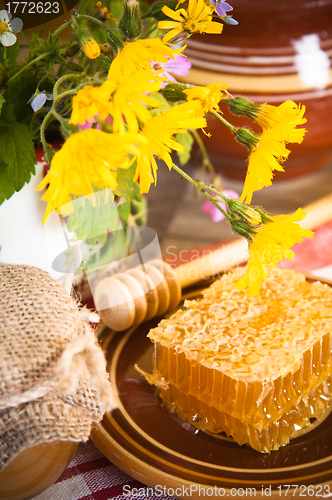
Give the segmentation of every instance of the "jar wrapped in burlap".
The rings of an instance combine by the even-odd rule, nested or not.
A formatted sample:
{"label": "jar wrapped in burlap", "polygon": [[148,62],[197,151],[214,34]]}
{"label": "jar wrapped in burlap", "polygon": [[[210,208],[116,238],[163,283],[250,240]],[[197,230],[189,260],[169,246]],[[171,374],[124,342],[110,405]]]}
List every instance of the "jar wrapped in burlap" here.
{"label": "jar wrapped in burlap", "polygon": [[89,324],[82,319],[82,315],[78,305],[61,286],[42,270],[24,265],[0,264],[0,470],[22,451],[39,443],[55,441],[69,441],[78,442],[87,440],[93,423],[101,420],[104,412],[114,407],[112,389],[107,375],[104,355]]}

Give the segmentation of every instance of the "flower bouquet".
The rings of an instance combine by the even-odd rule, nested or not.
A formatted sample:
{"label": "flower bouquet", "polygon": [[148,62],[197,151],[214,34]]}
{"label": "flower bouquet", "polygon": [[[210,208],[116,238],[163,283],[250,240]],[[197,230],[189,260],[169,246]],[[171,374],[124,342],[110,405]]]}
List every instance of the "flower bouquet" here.
{"label": "flower bouquet", "polygon": [[[227,83],[221,82],[205,86],[195,86],[175,81],[173,75],[185,75],[190,64],[185,56],[185,40],[194,33],[221,34],[225,23],[236,26],[236,22],[230,13],[233,9],[227,2],[212,0],[180,0],[158,1],[152,5],[135,0],[111,1],[106,4],[81,0],[67,21],[46,37],[34,35],[25,45],[29,52],[24,62],[19,60],[20,48],[24,46],[24,37],[18,42],[15,34],[21,30],[23,24],[6,11],[0,11],[0,182],[0,204],[28,183],[35,167],[34,145],[42,144],[48,169],[38,188],[47,204],[43,223],[46,224],[54,209],[66,220],[67,230],[89,246],[89,259],[94,259],[97,252],[108,263],[116,254],[114,244],[110,245],[107,236],[122,227],[144,223],[144,195],[157,181],[157,167],[176,171],[207,198],[206,211],[217,211],[231,226],[235,233],[245,237],[249,244],[249,265],[235,286],[251,295],[258,295],[260,283],[269,275],[269,267],[275,267],[280,260],[293,257],[292,245],[314,234],[298,225],[307,213],[300,207],[294,215],[270,216],[263,208],[250,205],[253,192],[271,184],[274,170],[283,171],[282,163],[290,153],[287,144],[302,141],[305,131],[304,107],[289,100],[277,107],[268,104],[258,105],[242,97],[234,97],[227,91]],[[210,183],[192,179],[182,167],[188,159],[193,139],[203,148],[198,131],[208,134],[206,115],[213,113],[233,134],[238,143],[248,149],[248,166],[243,191],[238,200],[221,188],[213,174]],[[223,117],[222,106],[228,106],[234,114],[249,117],[261,127],[261,134],[255,133],[247,127],[235,127]],[[119,219],[115,218],[109,210],[110,203],[116,209]],[[177,152],[180,166],[175,162],[173,152]],[[66,32],[66,42],[60,39]]]}

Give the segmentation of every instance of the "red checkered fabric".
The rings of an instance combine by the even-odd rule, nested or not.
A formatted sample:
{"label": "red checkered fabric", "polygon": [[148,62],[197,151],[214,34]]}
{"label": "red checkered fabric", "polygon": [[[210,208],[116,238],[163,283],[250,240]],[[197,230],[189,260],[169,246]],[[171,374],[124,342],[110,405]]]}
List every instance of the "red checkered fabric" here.
{"label": "red checkered fabric", "polygon": [[[55,484],[32,500],[110,500],[115,498],[119,500],[133,498],[128,492],[136,488],[136,493],[139,489],[139,499],[162,500],[171,499],[171,497],[160,495],[151,495],[151,491],[145,495],[146,486],[130,477],[115,466],[98,451],[91,441],[80,445],[71,463]],[[293,247],[296,255],[292,261],[283,261],[282,266],[308,272],[318,276],[332,279],[332,222],[317,229],[315,237],[311,240],[305,240],[302,244],[298,244]]]}
{"label": "red checkered fabric", "polygon": [[[68,467],[55,484],[39,495],[31,500],[112,500],[110,499],[124,500],[132,497],[128,492],[135,490],[139,495],[140,500],[150,499],[171,500],[171,497],[160,495],[151,495],[151,489],[148,493],[147,486],[129,476],[114,465],[90,442],[80,444],[75,455]],[[146,489],[147,495],[143,494]]]}

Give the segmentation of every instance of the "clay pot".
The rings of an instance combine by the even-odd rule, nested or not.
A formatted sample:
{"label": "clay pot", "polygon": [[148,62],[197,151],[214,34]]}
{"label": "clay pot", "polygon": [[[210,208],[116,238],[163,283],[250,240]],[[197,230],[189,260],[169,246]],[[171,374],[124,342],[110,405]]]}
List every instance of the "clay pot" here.
{"label": "clay pot", "polygon": [[[238,26],[225,26],[222,35],[196,35],[189,39],[186,54],[192,63],[192,69],[189,75],[185,78],[187,82],[200,85],[219,82],[227,82],[229,92],[235,95],[243,95],[258,103],[268,102],[275,105],[289,99],[306,106],[307,132],[302,145],[290,144],[292,153],[284,165],[286,173],[279,174],[283,179],[310,171],[326,164],[332,157],[332,72],[331,68],[332,52],[332,0],[240,0],[233,0],[234,16],[239,22]],[[228,129],[213,116],[209,120],[208,130],[213,134],[210,139],[203,137],[215,166],[227,176],[238,178],[244,177],[248,151],[237,143]],[[221,103],[221,108],[226,118],[236,125],[250,125],[253,123],[231,115],[226,104]]]}

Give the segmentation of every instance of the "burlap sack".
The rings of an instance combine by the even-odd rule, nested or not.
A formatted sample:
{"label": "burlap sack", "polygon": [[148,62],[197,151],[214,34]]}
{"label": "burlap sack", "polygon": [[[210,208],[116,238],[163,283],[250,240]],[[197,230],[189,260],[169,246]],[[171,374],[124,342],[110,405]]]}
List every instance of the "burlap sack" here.
{"label": "burlap sack", "polygon": [[104,412],[114,407],[114,400],[106,369],[104,356],[89,325],[81,319],[80,311],[75,301],[45,272],[29,266],[0,264],[0,470],[21,451],[40,442],[54,440],[83,441],[88,439],[92,423],[101,420]]}

